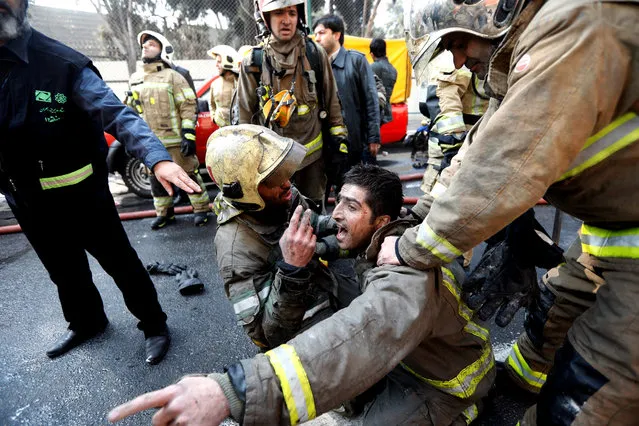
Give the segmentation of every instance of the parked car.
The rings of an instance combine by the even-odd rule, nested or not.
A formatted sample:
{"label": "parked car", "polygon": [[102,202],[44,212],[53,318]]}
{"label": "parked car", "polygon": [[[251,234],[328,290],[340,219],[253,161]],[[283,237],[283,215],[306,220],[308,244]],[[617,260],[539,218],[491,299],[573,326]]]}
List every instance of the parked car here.
{"label": "parked car", "polygon": [[[128,189],[137,195],[144,198],[152,198],[150,178],[150,171],[141,161],[129,155],[122,144],[109,134],[104,133],[109,147],[107,162],[110,173],[119,173]],[[198,104],[198,115],[196,127],[196,153],[201,165],[205,164],[206,144],[209,137],[218,127],[211,118],[208,101],[210,97],[210,84],[219,76],[215,76],[206,81],[204,85],[197,90]],[[402,140],[406,134],[408,118],[408,109],[406,103],[398,103],[392,105],[393,120],[381,127],[381,144],[387,144]]]}
{"label": "parked car", "polygon": [[[105,132],[105,135],[109,149],[107,160],[110,173],[119,173],[128,189],[137,195],[144,198],[152,198],[150,178],[150,172],[146,166],[139,160],[129,155],[122,144],[109,134]],[[208,104],[210,85],[219,76],[215,76],[205,82],[201,88],[197,90],[198,106],[198,114],[196,128],[196,153],[201,164],[205,164],[206,144],[209,137],[218,127],[211,118]]]}

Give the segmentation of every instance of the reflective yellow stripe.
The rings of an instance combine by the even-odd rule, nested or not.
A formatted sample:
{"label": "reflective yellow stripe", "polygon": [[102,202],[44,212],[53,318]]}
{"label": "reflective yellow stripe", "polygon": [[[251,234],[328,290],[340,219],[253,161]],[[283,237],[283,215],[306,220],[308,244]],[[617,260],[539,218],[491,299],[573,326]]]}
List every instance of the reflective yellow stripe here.
{"label": "reflective yellow stripe", "polygon": [[333,126],[335,127],[331,127],[330,130],[331,135],[338,136],[347,136],[347,131],[346,127],[342,126]]}
{"label": "reflective yellow stripe", "polygon": [[345,143],[341,143],[339,149],[339,151],[345,154],[348,154],[348,148],[346,144]]}
{"label": "reflective yellow stripe", "polygon": [[314,399],[308,378],[300,360],[294,348],[289,345],[285,344],[265,353],[268,358],[280,382],[285,403],[289,412],[291,424],[294,425],[300,422],[304,422],[316,418],[316,412]]}
{"label": "reflective yellow stripe", "polygon": [[43,190],[58,188],[74,185],[84,180],[93,174],[93,169],[91,164],[90,164],[80,169],[63,175],[53,177],[43,178],[40,179],[40,183]]}
{"label": "reflective yellow stripe", "polygon": [[477,386],[486,375],[494,366],[494,358],[491,345],[487,343],[480,358],[466,367],[453,379],[446,381],[440,381],[425,378],[413,370],[403,362],[399,364],[405,369],[421,380],[435,387],[444,392],[459,398],[468,398],[472,396],[476,390]]}
{"label": "reflective yellow stripe", "polygon": [[323,147],[322,137],[322,133],[320,132],[317,137],[312,140],[303,146],[305,146],[307,150],[306,156],[308,156],[317,151]]}
{"label": "reflective yellow stripe", "polygon": [[466,128],[463,119],[463,115],[460,111],[459,113],[445,114],[438,118],[432,128],[432,131],[440,134],[449,133],[455,131],[465,131]]}
{"label": "reflective yellow stripe", "polygon": [[187,119],[183,119],[182,122],[182,128],[185,129],[194,129],[195,127],[195,123],[193,120]]}
{"label": "reflective yellow stripe", "polygon": [[560,181],[577,175],[583,171],[603,161],[620,150],[639,140],[639,118],[636,113],[628,113],[615,120],[599,132],[588,139],[584,147],[571,165],[568,171],[559,178]]}
{"label": "reflective yellow stripe", "polygon": [[583,224],[581,228],[581,238],[582,251],[600,257],[610,257],[639,259],[639,228],[633,228],[617,231],[609,230]]}
{"label": "reflective yellow stripe", "polygon": [[190,88],[185,88],[183,89],[182,90],[182,94],[183,92],[185,98],[190,100],[196,98],[194,91]]}
{"label": "reflective yellow stripe", "polygon": [[178,92],[175,96],[175,100],[177,104],[179,104],[183,103],[185,99],[184,96],[179,93]]}
{"label": "reflective yellow stripe", "polygon": [[452,262],[458,256],[462,255],[462,252],[445,239],[439,236],[429,227],[425,221],[423,221],[419,228],[416,242],[432,253],[432,254],[448,263]]}
{"label": "reflective yellow stripe", "polygon": [[437,198],[446,191],[447,187],[439,182],[440,181],[436,181],[430,193],[431,196],[436,199]]}
{"label": "reflective yellow stripe", "polygon": [[173,204],[173,198],[171,197],[155,197],[154,195],[153,199],[154,205],[155,208],[160,209],[168,207],[171,207]]}
{"label": "reflective yellow stripe", "polygon": [[512,348],[507,360],[508,365],[526,382],[535,388],[540,389],[546,381],[547,375],[540,372],[537,372],[531,369],[519,349],[517,343],[515,343]]}
{"label": "reflective yellow stripe", "polygon": [[462,413],[465,419],[467,425],[471,424],[478,416],[478,408],[476,404],[473,404],[465,410]]}
{"label": "reflective yellow stripe", "polygon": [[443,284],[455,298],[458,304],[458,313],[461,317],[470,322],[473,315],[473,311],[461,300],[461,298],[458,287],[457,282],[453,274],[448,268],[442,267],[441,270],[442,270]]}
{"label": "reflective yellow stripe", "polygon": [[300,115],[305,115],[309,113],[310,112],[310,108],[308,105],[302,104],[303,105],[299,105],[297,109],[297,114]]}

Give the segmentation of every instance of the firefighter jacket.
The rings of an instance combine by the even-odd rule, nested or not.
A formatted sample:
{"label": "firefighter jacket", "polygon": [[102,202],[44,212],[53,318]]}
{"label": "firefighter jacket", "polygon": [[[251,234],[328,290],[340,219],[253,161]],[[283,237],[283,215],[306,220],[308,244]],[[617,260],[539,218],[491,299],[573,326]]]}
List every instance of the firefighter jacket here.
{"label": "firefighter jacket", "polygon": [[88,57],[30,28],[20,37],[10,41],[0,48],[0,192],[35,210],[43,211],[43,207],[60,202],[62,196],[76,204],[82,202],[77,196],[80,190],[92,195],[99,193],[107,186],[107,173],[106,158],[108,149],[103,131],[111,133],[124,143],[128,151],[152,168],[157,162],[171,160],[170,156],[142,120],[123,104],[104,83]]}
{"label": "firefighter jacket", "polygon": [[376,232],[366,253],[359,261],[368,265],[356,269],[365,271],[359,280],[363,294],[353,300],[350,305],[285,344],[241,363],[245,378],[237,380],[237,368],[229,368],[231,383],[245,385],[245,392],[239,391],[241,400],[245,396],[244,417],[238,421],[245,425],[270,424],[296,424],[313,418],[364,392],[396,367],[404,369],[426,383],[440,390],[437,397],[425,402],[435,425],[449,425],[466,409],[472,410],[476,401],[487,394],[495,376],[494,361],[488,330],[471,321],[471,311],[460,301],[459,286],[450,270],[440,269],[424,272],[404,266],[374,267],[378,251],[385,236],[401,234],[410,224],[401,219],[387,225]]}
{"label": "firefighter jacket", "polygon": [[[270,348],[285,342],[298,333],[306,324],[316,321],[329,307],[329,297],[335,286],[325,267],[316,261],[302,270],[292,270],[283,264],[279,241],[288,224],[290,217],[298,205],[308,208],[308,201],[293,187],[293,197],[288,208],[279,212],[265,209],[261,212],[245,213],[228,204],[219,193],[213,204],[218,220],[218,228],[214,242],[219,271],[223,280],[226,294],[233,306],[237,321],[256,345],[262,348]],[[326,216],[313,215],[311,221],[316,233],[323,233],[330,218]]]}
{"label": "firefighter jacket", "polygon": [[211,83],[211,97],[210,102],[212,118],[219,127],[222,127],[230,125],[230,112],[233,94],[237,86],[238,75],[230,71],[226,71]]}
{"label": "firefighter jacket", "polygon": [[[335,81],[329,60],[323,48],[312,41],[313,52],[307,52],[306,37],[299,31],[291,41],[281,42],[270,36],[265,43],[263,48],[263,58],[261,66],[256,66],[253,52],[244,56],[239,78],[237,97],[240,124],[246,123],[263,125],[265,121],[262,106],[269,96],[291,88],[293,75],[296,74],[295,81],[294,94],[297,100],[297,105],[287,127],[272,126],[273,130],[283,136],[291,138],[307,148],[306,157],[300,166],[300,170],[321,158],[325,139],[328,135],[323,135],[322,130],[323,124],[320,116],[321,110],[319,103],[318,90],[321,90],[327,123],[326,127],[332,136],[347,137],[347,132],[343,119]],[[309,54],[315,55],[322,70],[322,82],[318,77],[309,60]],[[265,95],[258,98],[257,91],[258,87],[265,88]]]}
{"label": "firefighter jacket", "polygon": [[604,256],[607,238],[611,246],[620,246],[625,257],[639,257],[639,252],[618,239],[639,238],[639,67],[639,1],[614,2],[587,0],[533,0],[523,10],[491,58],[487,82],[493,94],[487,113],[470,132],[458,157],[463,154],[463,164],[453,161],[457,172],[447,188],[443,184],[432,189],[434,198],[421,204],[432,203],[426,218],[420,225],[407,231],[398,241],[397,249],[402,261],[416,268],[425,269],[448,262],[497,232],[544,197],[560,209],[584,221],[586,227],[598,228],[592,238],[600,241],[583,245],[585,253]]}
{"label": "firefighter jacket", "polygon": [[[139,112],[153,131],[166,147],[180,146],[182,139],[182,129],[195,130],[196,110],[196,99],[195,94],[184,77],[161,61],[143,64],[143,70],[135,73],[131,76],[129,83],[133,96],[129,98],[129,105]],[[135,101],[139,98],[139,104]]]}

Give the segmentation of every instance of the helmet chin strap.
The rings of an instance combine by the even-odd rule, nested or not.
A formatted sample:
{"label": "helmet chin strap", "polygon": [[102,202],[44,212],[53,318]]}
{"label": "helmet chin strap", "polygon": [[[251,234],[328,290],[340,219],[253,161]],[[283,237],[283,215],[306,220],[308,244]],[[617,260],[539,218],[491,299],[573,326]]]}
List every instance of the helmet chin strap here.
{"label": "helmet chin strap", "polygon": [[159,54],[154,57],[150,58],[142,58],[142,62],[145,64],[161,61],[162,60],[160,54]]}

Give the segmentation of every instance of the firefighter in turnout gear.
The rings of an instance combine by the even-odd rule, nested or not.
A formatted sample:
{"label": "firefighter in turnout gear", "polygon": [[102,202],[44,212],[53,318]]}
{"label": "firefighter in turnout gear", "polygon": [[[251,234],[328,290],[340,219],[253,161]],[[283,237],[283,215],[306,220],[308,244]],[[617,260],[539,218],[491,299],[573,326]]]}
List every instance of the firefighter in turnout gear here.
{"label": "firefighter in turnout gear", "polygon": [[319,205],[323,204],[328,175],[338,175],[347,164],[348,156],[347,130],[344,124],[339,100],[330,62],[323,48],[308,38],[306,32],[304,0],[257,0],[258,11],[265,26],[266,34],[262,46],[255,48],[243,58],[236,99],[240,123],[258,124],[271,128],[280,135],[291,138],[307,148],[307,154],[293,180],[299,191]]}
{"label": "firefighter in turnout gear", "polygon": [[[403,202],[401,181],[397,175],[374,165],[357,165],[347,173],[333,215],[338,225],[337,240],[340,248],[358,253],[353,268],[360,292],[346,307],[278,347],[228,367],[225,374],[185,378],[176,385],[140,397],[112,411],[108,418],[113,421],[150,407],[162,407],[163,421],[157,424],[170,424],[178,419],[195,424],[218,424],[229,414],[242,425],[292,425],[310,420],[369,390],[365,395],[370,402],[363,413],[363,425],[417,424],[422,425],[457,425],[469,423],[478,416],[480,399],[487,395],[495,376],[494,360],[488,331],[471,320],[472,313],[460,299],[460,278],[464,275],[459,264],[423,271],[403,266],[375,267],[378,250],[385,236],[401,234],[412,222],[396,220]],[[306,224],[306,240],[314,241],[312,227]]]}
{"label": "firefighter in turnout gear", "polygon": [[485,112],[487,108],[489,98],[483,90],[484,81],[480,79],[466,68],[455,69],[452,56],[449,52],[442,52],[437,58],[432,61],[429,67],[425,104],[430,122],[427,155],[416,153],[416,161],[421,157],[427,157],[426,166],[421,187],[422,191],[426,193],[431,191],[440,172],[450,164],[452,157],[457,154],[467,133]]}
{"label": "firefighter in turnout gear", "polygon": [[239,70],[239,63],[241,59],[237,51],[230,46],[224,45],[218,45],[208,51],[207,54],[215,59],[219,77],[214,80],[211,86],[211,93],[210,106],[212,118],[219,127],[229,126],[230,122],[230,111],[233,94],[237,86]]}
{"label": "firefighter in turnout gear", "polygon": [[[139,102],[133,102],[129,105],[140,113],[152,130],[164,145],[174,161],[184,169],[190,177],[200,185],[202,192],[197,194],[189,194],[189,198],[194,210],[194,225],[203,226],[208,222],[209,199],[204,183],[199,173],[199,163],[195,149],[196,100],[194,92],[181,74],[171,68],[173,48],[167,39],[158,33],[146,30],[138,34],[138,42],[142,49],[143,70],[135,73],[130,77],[130,100],[139,100]],[[151,226],[154,230],[162,228],[175,221],[173,199],[159,183],[155,177],[151,174],[151,184],[156,216]]]}
{"label": "firefighter in turnout gear", "polygon": [[[528,410],[521,424],[636,424],[639,413],[639,121],[639,2],[633,1],[570,0],[492,1],[414,0],[406,7],[409,50],[418,80],[434,54],[443,49],[451,50],[457,69],[464,65],[477,74],[487,75],[487,91],[491,96],[488,111],[470,132],[452,165],[442,173],[443,190],[423,197],[425,220],[399,237],[386,239],[378,260],[380,264],[404,264],[426,270],[448,261],[499,231],[544,197],[558,208],[584,221],[578,238],[565,254],[566,262],[548,272],[538,286],[526,292],[536,297],[529,303],[524,332],[513,347],[506,366],[512,378],[526,388],[539,393],[536,405]],[[482,288],[488,304],[500,303],[507,293],[485,284]],[[519,294],[511,291],[511,302],[519,303]]]}
{"label": "firefighter in turnout gear", "polygon": [[226,294],[233,306],[237,322],[257,346],[263,349],[269,349],[287,341],[300,331],[330,315],[329,297],[333,292],[334,284],[324,266],[316,260],[311,265],[295,266],[279,246],[289,221],[298,206],[308,211],[308,220],[318,234],[328,233],[335,223],[328,216],[319,216],[309,210],[309,202],[288,181],[305,157],[306,151],[302,145],[261,126],[247,124],[227,127],[214,132],[209,139],[207,150],[207,167],[211,176],[221,189],[213,204],[218,226],[214,242],[218,267],[224,283]]}

